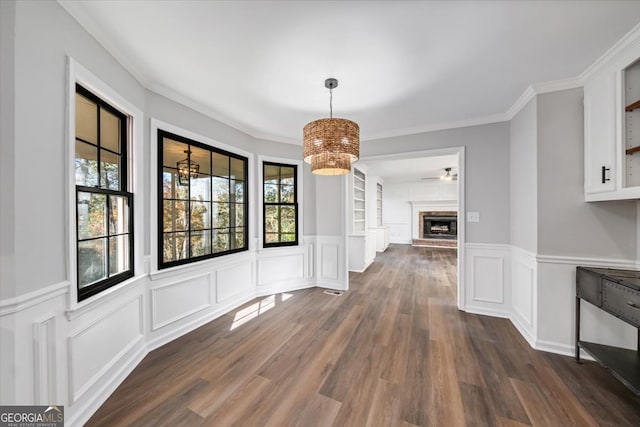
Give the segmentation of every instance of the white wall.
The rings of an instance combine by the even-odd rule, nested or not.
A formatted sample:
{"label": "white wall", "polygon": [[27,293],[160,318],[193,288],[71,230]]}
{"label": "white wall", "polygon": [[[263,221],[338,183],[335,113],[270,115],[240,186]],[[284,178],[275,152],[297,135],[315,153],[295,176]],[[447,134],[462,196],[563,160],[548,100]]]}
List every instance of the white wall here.
{"label": "white wall", "polygon": [[0,210],[0,299],[15,297],[15,272],[14,268],[15,244],[15,208],[14,168],[15,158],[14,154],[15,120],[14,108],[15,98],[15,56],[14,45],[15,4],[11,2],[0,2],[0,50],[1,54],[0,69],[0,190],[1,201]]}
{"label": "white wall", "polygon": [[[538,222],[537,217],[537,156],[537,101],[535,97],[510,121],[510,158],[511,244],[528,251],[535,252],[537,248],[537,228]],[[553,175],[560,179],[562,174],[558,173]]]}
{"label": "white wall", "polygon": [[465,147],[465,210],[480,212],[481,221],[477,223],[467,223],[466,234],[466,242],[509,244],[510,224],[509,180],[510,176],[509,159],[509,124],[505,122],[485,125],[473,126],[367,141],[361,143],[361,154],[363,158],[390,154],[422,151],[441,148]]}
{"label": "white wall", "polygon": [[[575,271],[577,265],[627,269],[637,267],[638,255],[638,222],[637,203],[633,201],[589,203],[584,202],[583,147],[583,117],[582,88],[537,95],[512,121],[512,193],[511,320],[534,348],[572,355],[574,340],[575,290]],[[635,329],[587,303],[583,303],[581,330],[584,339],[631,348],[636,346]]]}
{"label": "white wall", "polygon": [[420,203],[425,208],[420,210],[452,210],[457,211],[457,184],[454,180],[449,182],[433,181],[415,181],[417,182],[394,183],[388,183],[384,186],[383,195],[383,222],[389,226],[390,238],[390,243],[409,244],[413,238],[418,238],[417,230],[418,215],[412,204]]}
{"label": "white wall", "polygon": [[538,95],[537,154],[538,208],[538,252],[547,255],[562,255],[631,259],[635,257],[637,244],[636,233],[637,221],[635,200],[584,203],[584,152],[582,88],[568,90]]}
{"label": "white wall", "polygon": [[[302,189],[306,193],[302,211],[304,230],[298,247],[261,249],[256,247],[259,173],[255,173],[258,154],[299,159],[300,148],[274,142],[259,141],[193,110],[145,89],[55,2],[1,2],[1,137],[2,207],[0,289],[0,404],[63,403],[68,425],[82,424],[149,351],[257,296],[318,285],[340,288],[347,287],[344,224],[334,219],[343,215],[342,181],[324,181],[320,185],[334,209],[318,227],[328,236],[315,236],[316,224],[315,178],[305,165]],[[68,55],[108,89],[144,114],[142,137],[134,136],[136,159],[136,174],[135,209],[144,219],[136,230],[136,242],[144,242],[136,252],[136,277],[78,305],[69,307],[71,274],[66,268],[69,255],[66,200],[74,196],[66,191],[67,110]],[[156,208],[151,202],[154,184],[150,118],[160,119],[196,135],[226,144],[249,154],[254,177],[250,184],[252,235],[249,251],[161,271],[150,271],[152,223]],[[327,205],[322,197],[318,204]]]}

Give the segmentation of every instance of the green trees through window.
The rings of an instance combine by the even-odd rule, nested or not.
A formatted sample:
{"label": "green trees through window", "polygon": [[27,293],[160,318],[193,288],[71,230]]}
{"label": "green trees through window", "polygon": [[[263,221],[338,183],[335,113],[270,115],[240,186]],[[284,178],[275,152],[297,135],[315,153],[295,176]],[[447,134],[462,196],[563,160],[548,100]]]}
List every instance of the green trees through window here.
{"label": "green trees through window", "polygon": [[248,249],[247,186],[247,159],[180,136],[158,130],[160,183],[159,188],[159,253],[158,266],[162,268]]}
{"label": "green trees through window", "polygon": [[133,232],[132,225],[133,195],[127,191],[127,151],[128,145],[127,116],[122,113],[80,85],[76,85],[75,122],[75,159],[74,163],[76,191],[77,273],[78,301],[83,300],[133,276]]}
{"label": "green trees through window", "polygon": [[297,166],[267,162],[263,162],[263,215],[264,221],[263,228],[264,232],[263,247],[298,245],[298,215],[297,192]]}

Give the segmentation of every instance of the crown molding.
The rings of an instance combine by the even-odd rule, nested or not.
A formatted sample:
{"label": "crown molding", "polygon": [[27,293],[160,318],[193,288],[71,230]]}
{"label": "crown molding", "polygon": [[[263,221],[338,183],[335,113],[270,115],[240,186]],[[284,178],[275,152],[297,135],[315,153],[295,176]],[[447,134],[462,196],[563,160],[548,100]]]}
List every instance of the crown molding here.
{"label": "crown molding", "polygon": [[633,43],[640,41],[640,23],[639,23],[609,49],[591,65],[581,73],[578,77],[583,83],[594,75],[614,57],[627,47]]}
{"label": "crown molding", "polygon": [[[586,81],[616,55],[631,44],[640,41],[640,22],[578,76],[565,79],[530,84],[516,100],[506,112],[457,121],[437,123],[427,125],[393,130],[362,135],[361,140],[365,141],[389,138],[443,130],[488,124],[509,121],[538,94],[546,93],[582,87]],[[204,115],[220,122],[253,138],[295,145],[303,144],[299,139],[266,133],[232,119],[219,111],[205,105],[156,83],[149,81],[140,70],[135,67],[125,54],[114,45],[91,17],[80,8],[75,6],[75,2],[68,0],[57,0],[60,5],[110,54],[147,90],[154,92]]]}
{"label": "crown molding", "polygon": [[507,120],[512,120],[515,115],[531,101],[537,94],[533,87],[529,85],[510,107],[505,114]]}
{"label": "crown molding", "polygon": [[375,140],[380,139],[410,135],[428,132],[458,128],[496,123],[507,121],[510,119],[503,113],[496,114],[463,120],[459,121],[445,122],[415,127],[397,129],[385,132],[381,132],[364,135],[361,139],[363,141]]}
{"label": "crown molding", "polygon": [[109,42],[109,38],[93,18],[80,7],[77,6],[79,2],[67,0],[57,0],[58,4],[75,20],[77,24],[90,34],[93,37],[97,44],[101,46],[142,86],[146,89],[148,82],[144,76],[144,73],[137,69],[124,53],[117,48],[114,44]]}

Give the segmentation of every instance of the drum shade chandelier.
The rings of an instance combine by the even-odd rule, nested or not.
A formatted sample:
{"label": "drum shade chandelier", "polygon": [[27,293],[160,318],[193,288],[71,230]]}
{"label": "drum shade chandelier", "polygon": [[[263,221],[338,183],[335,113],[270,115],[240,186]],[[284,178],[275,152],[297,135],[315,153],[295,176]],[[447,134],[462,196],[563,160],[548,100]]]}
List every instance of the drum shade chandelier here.
{"label": "drum shade chandelier", "polygon": [[340,118],[333,118],[332,109],[332,90],[338,86],[338,81],[334,78],[327,78],[324,86],[330,90],[330,117],[313,121],[303,127],[303,151],[304,161],[311,164],[312,173],[319,175],[342,175],[350,172],[352,163],[358,160],[359,154],[359,126],[355,122]]}

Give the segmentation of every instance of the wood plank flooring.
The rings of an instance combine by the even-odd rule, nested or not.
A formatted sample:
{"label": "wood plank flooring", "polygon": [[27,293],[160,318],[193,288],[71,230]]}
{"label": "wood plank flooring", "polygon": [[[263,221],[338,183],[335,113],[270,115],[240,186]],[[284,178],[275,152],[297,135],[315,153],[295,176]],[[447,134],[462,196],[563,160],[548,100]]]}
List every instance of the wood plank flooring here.
{"label": "wood plank flooring", "polygon": [[350,275],[350,290],[342,296],[325,295],[322,289],[309,289],[257,299],[149,354],[88,422],[90,426],[475,426],[640,426],[640,400],[592,361],[576,364],[572,358],[533,351],[508,320],[475,315],[457,311],[455,299],[456,251],[393,245],[363,273]]}

